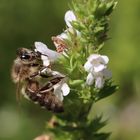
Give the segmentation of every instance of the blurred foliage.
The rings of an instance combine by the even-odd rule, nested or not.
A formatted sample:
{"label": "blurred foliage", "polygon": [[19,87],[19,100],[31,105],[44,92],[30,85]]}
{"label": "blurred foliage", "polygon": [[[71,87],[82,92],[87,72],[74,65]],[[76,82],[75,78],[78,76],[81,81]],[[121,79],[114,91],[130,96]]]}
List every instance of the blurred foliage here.
{"label": "blurred foliage", "polygon": [[[37,1],[29,0],[15,0],[11,1],[7,0],[0,0],[0,57],[1,55],[0,64],[0,78],[1,80],[0,89],[0,139],[5,140],[30,140],[39,135],[43,132],[45,126],[44,125],[49,115],[47,111],[41,109],[37,106],[27,101],[23,100],[19,109],[15,99],[15,87],[11,80],[10,75],[11,66],[16,54],[16,49],[20,47],[25,47],[29,48],[33,46],[34,41],[42,41],[48,44],[48,46],[53,47],[50,36],[59,34],[65,28],[63,18],[65,12],[68,8],[68,0],[61,0],[61,2],[57,0],[41,0]],[[108,132],[113,130],[110,140],[140,140],[140,119],[139,121],[140,114],[139,107],[140,109],[140,72],[139,74],[140,66],[139,55],[140,49],[139,45],[140,35],[140,0],[119,0],[117,8],[114,12],[111,21],[111,26],[110,34],[111,38],[105,46],[101,53],[109,55],[110,61],[110,68],[113,72],[113,76],[120,86],[119,92],[106,100],[101,101],[97,105],[93,107],[93,112],[90,117],[98,113],[105,113],[107,118],[109,117],[110,121],[107,127],[103,128]]]}

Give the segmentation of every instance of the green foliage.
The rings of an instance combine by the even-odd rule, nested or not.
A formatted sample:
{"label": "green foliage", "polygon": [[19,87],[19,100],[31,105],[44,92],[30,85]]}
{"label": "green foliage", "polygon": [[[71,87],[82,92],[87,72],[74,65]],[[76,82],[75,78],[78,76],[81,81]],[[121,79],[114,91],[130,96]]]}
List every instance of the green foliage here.
{"label": "green foliage", "polygon": [[105,133],[99,132],[101,128],[102,128],[106,125],[106,121],[102,121],[102,116],[98,116],[100,117],[96,117],[94,120],[88,121],[89,120],[80,121],[79,119],[79,123],[78,125],[74,122],[66,122],[61,120],[57,120],[57,121],[59,124],[54,127],[56,128],[52,128],[48,127],[47,126],[48,132],[55,134],[54,137],[55,140],[66,140],[64,139],[73,140],[85,140],[83,139],[90,140],[104,140],[108,139],[108,138],[110,135],[110,133]]}
{"label": "green foliage", "polygon": [[108,38],[107,33],[109,29],[109,23],[108,25],[109,20],[109,16],[112,12],[116,6],[117,2],[105,0],[106,1],[98,0],[74,0],[73,3],[72,7],[75,13],[78,18],[78,21],[72,23],[75,28],[76,29],[81,32],[81,40],[84,44],[85,45],[92,47],[93,47],[94,51],[99,51],[102,47],[104,43]]}

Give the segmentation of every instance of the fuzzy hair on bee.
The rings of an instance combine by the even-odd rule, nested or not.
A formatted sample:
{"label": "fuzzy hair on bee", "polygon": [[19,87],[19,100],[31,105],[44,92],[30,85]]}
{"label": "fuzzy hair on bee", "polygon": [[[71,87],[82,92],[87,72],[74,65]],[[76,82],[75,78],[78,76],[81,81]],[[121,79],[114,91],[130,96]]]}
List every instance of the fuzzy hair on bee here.
{"label": "fuzzy hair on bee", "polygon": [[40,54],[33,51],[29,49],[23,48],[21,48],[17,50],[17,57],[14,61],[14,63],[12,67],[12,71],[11,75],[14,82],[15,83],[19,83],[17,82],[23,81],[27,78],[29,78],[29,77],[40,69],[42,64],[41,63]]}

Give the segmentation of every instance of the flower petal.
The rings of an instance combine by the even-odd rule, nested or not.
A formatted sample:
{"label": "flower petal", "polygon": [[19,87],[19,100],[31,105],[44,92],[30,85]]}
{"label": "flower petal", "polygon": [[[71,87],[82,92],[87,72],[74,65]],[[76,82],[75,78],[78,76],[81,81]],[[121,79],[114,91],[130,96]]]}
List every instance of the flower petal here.
{"label": "flower petal", "polygon": [[60,57],[61,55],[55,51],[48,49],[48,48],[44,43],[40,42],[35,42],[35,46],[36,50],[42,54],[42,55],[49,56],[47,57],[51,60],[49,61],[54,61]]}
{"label": "flower petal", "polygon": [[[64,77],[66,76],[61,73],[57,71],[51,71],[52,75],[56,77]],[[58,84],[61,85],[61,84],[62,83]]]}
{"label": "flower petal", "polygon": [[44,54],[44,51],[45,53],[48,48],[47,45],[43,44],[45,43],[39,42],[35,42],[34,44],[37,51],[43,54]]}
{"label": "flower petal", "polygon": [[69,86],[65,83],[64,83],[61,88],[63,95],[63,96],[67,96],[69,94],[70,90]]}
{"label": "flower petal", "polygon": [[101,89],[104,85],[105,80],[101,77],[97,77],[95,81],[95,87]]}
{"label": "flower petal", "polygon": [[86,84],[90,86],[91,85],[94,83],[94,78],[92,74],[90,72],[87,77]]}
{"label": "flower petal", "polygon": [[94,67],[94,71],[97,72],[99,72],[105,69],[107,67],[105,65],[101,64],[99,65]]}
{"label": "flower petal", "polygon": [[48,57],[43,55],[41,55],[41,58],[43,62],[43,66],[47,66],[46,67],[50,65],[50,61]]}
{"label": "flower petal", "polygon": [[109,62],[109,58],[107,56],[103,55],[101,55],[101,57],[103,60],[104,64],[107,64]]}
{"label": "flower petal", "polygon": [[92,61],[97,59],[101,56],[98,54],[93,54],[88,57],[88,61],[92,62]]}
{"label": "flower petal", "polygon": [[76,21],[76,17],[73,12],[73,11],[70,10],[66,12],[65,17],[65,21],[68,27],[71,28],[72,27],[71,24],[72,21]]}
{"label": "flower petal", "polygon": [[85,70],[85,71],[90,72],[91,68],[92,70],[93,65],[88,61],[87,61],[84,66]]}

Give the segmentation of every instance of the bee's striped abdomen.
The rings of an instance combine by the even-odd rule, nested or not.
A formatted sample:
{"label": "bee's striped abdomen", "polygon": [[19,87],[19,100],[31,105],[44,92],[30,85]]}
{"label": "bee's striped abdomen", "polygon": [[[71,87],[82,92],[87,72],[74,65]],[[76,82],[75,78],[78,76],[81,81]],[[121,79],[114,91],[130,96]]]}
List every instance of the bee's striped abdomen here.
{"label": "bee's striped abdomen", "polygon": [[51,83],[46,84],[43,88],[39,89],[39,85],[37,81],[33,81],[29,80],[29,83],[26,89],[26,91],[25,91],[30,100],[31,100],[36,103],[40,104],[41,107],[45,107],[48,110],[50,110],[54,112],[59,113],[64,111],[63,107],[63,103],[53,94],[54,89],[52,88],[54,87],[49,84]]}

